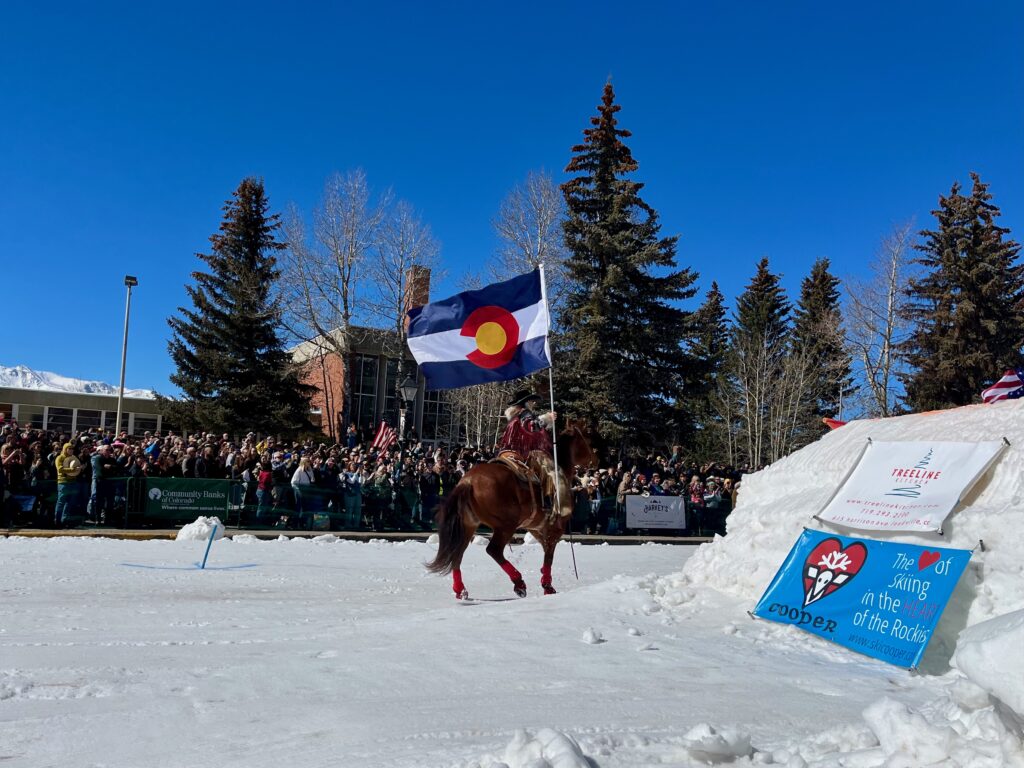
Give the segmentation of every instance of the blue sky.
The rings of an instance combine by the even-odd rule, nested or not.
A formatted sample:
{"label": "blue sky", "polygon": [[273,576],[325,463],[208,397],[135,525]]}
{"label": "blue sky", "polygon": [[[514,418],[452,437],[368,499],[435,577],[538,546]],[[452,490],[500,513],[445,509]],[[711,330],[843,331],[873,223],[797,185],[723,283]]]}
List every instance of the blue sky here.
{"label": "blue sky", "polygon": [[0,254],[6,296],[0,362],[115,382],[119,375],[125,272],[136,276],[126,384],[170,392],[166,318],[186,301],[185,284],[219,223],[222,203],[245,175],[263,176],[273,208],[313,206],[329,173],[362,167],[375,188],[389,187],[417,207],[440,241],[449,276],[434,295],[457,289],[460,274],[495,251],[491,221],[503,196],[532,169],[546,168],[558,181],[611,76],[648,201],[661,213],[664,233],[679,234],[679,262],[699,271],[702,292],[717,279],[731,304],[765,255],[793,297],[814,258],[828,256],[839,276],[860,274],[892,224],[914,217],[924,227],[939,196],[974,170],[982,174],[1018,241],[1024,226],[1024,3],[958,3],[393,3],[387,4],[265,3],[66,3],[5,5],[0,14]]}

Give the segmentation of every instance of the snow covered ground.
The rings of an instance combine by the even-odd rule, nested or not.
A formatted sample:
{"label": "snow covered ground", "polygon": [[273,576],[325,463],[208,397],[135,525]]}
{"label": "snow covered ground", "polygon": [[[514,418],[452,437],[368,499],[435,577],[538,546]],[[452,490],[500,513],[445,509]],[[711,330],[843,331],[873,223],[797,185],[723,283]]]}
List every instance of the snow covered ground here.
{"label": "snow covered ground", "polygon": [[[494,600],[465,606],[453,600],[448,579],[427,574],[422,564],[434,554],[430,543],[346,542],[329,537],[261,542],[243,535],[214,542],[207,571],[196,570],[209,528],[197,524],[179,541],[132,542],[92,539],[0,538],[0,766],[167,766],[371,766],[555,768],[777,764],[798,768],[957,766],[1024,766],[1021,736],[1024,708],[1024,528],[1021,512],[1024,449],[1024,401],[976,409],[849,425],[746,481],[727,537],[698,549],[665,545],[575,547],[581,580],[574,580],[568,546],[561,544],[555,562],[556,596],[539,595],[540,547],[518,546],[510,559],[529,577],[530,597],[510,601],[511,585],[478,545],[470,548],[462,571],[472,596]],[[944,546],[969,546],[984,537],[987,551],[976,556],[938,629],[924,674],[915,675],[783,626],[746,616],[797,535],[843,475],[864,439],[990,438],[994,432],[1015,443],[952,519]]]}

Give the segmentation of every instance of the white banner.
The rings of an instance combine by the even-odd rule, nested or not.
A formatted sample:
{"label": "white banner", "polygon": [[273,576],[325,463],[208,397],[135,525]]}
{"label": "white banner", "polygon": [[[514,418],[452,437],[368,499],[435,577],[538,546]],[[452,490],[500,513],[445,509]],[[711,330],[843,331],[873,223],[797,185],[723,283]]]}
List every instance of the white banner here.
{"label": "white banner", "polygon": [[682,529],[686,527],[685,514],[685,498],[677,496],[646,496],[633,494],[626,496],[626,527],[642,529]]}
{"label": "white banner", "polygon": [[852,528],[867,530],[941,531],[943,521],[1007,446],[1004,441],[976,442],[923,442],[871,442],[847,479],[825,507],[816,517],[820,520]]}

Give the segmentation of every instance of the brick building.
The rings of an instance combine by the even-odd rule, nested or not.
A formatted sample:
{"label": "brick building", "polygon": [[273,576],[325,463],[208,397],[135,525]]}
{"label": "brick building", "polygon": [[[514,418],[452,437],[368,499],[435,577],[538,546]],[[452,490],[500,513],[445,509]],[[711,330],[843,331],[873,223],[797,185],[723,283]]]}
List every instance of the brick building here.
{"label": "brick building", "polygon": [[[335,330],[332,341],[318,336],[291,349],[293,359],[304,366],[304,382],[317,390],[311,401],[311,420],[336,441],[341,442],[349,425],[344,418],[346,385],[352,388],[350,421],[366,436],[383,420],[398,429],[401,403],[399,384],[409,375],[419,383],[418,395],[406,415],[406,429],[426,441],[447,440],[450,413],[442,392],[426,392],[415,362],[399,332],[356,326],[349,331],[349,348],[340,356],[335,348],[345,346],[342,334]],[[406,309],[429,302],[430,270],[414,266],[407,274]]]}

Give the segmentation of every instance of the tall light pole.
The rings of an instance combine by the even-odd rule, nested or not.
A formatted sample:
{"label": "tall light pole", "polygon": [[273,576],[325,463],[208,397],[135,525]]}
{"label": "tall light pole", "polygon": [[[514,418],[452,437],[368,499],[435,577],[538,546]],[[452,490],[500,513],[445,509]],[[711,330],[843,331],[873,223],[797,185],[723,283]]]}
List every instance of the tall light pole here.
{"label": "tall light pole", "polygon": [[399,439],[405,441],[407,411],[417,395],[418,385],[410,376],[406,376],[402,383],[398,386],[402,400],[402,404],[400,414]]}
{"label": "tall light pole", "polygon": [[131,294],[132,287],[137,286],[138,282],[137,278],[133,276],[127,275],[124,278],[124,283],[127,288],[126,306],[120,380],[115,427],[115,438],[119,435],[121,428],[122,408],[123,402],[128,334],[130,310]]}

